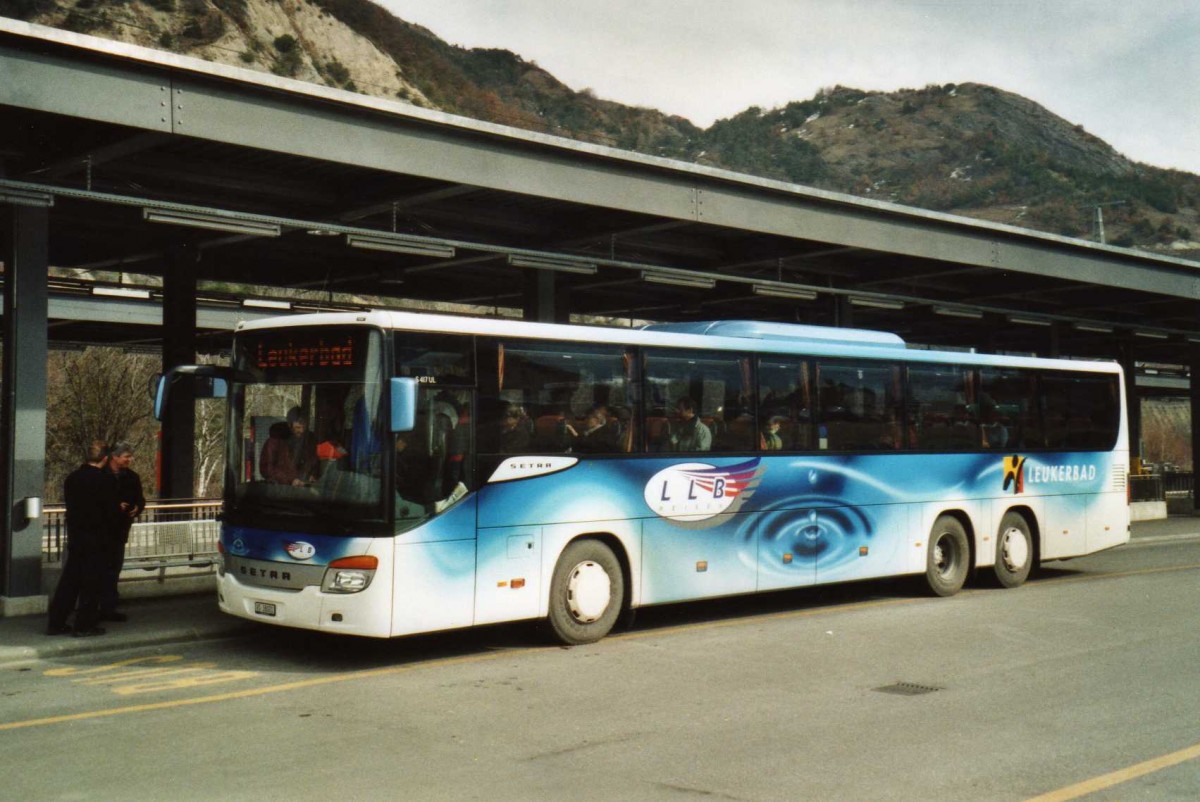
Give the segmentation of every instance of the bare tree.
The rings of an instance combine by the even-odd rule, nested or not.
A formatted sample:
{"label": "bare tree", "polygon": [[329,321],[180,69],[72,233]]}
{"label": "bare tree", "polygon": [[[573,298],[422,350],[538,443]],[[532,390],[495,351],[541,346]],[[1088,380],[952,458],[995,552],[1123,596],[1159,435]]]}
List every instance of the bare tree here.
{"label": "bare tree", "polygon": [[89,347],[81,351],[51,351],[48,358],[46,498],[60,498],[62,481],[69,472],[79,465],[86,445],[96,438],[112,444],[125,440],[133,446],[135,454],[134,469],[140,473],[148,492],[153,492],[157,425],[152,416],[152,402],[148,390],[150,378],[161,364],[156,356],[130,353],[111,347]]}
{"label": "bare tree", "polygon": [[[220,496],[222,492],[227,402],[226,398],[197,399],[195,411],[194,491],[196,498],[210,498]],[[203,364],[228,364],[228,358],[202,356],[198,361]]]}

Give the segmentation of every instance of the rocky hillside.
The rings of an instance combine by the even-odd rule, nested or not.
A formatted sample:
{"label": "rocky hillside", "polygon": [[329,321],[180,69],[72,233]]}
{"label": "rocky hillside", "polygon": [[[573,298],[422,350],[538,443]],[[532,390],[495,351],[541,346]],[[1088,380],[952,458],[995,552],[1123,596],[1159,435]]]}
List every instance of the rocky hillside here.
{"label": "rocky hillside", "polygon": [[364,0],[0,0],[0,14],[389,98],[492,122],[864,196],[1077,237],[1093,238],[1096,207],[1101,205],[1108,242],[1200,259],[1200,176],[1133,163],[1101,140],[1025,98],[987,86],[968,83],[880,93],[837,87],[776,109],[752,108],[703,130],[680,117],[603,100],[565,86],[545,70],[506,50],[460,49]]}

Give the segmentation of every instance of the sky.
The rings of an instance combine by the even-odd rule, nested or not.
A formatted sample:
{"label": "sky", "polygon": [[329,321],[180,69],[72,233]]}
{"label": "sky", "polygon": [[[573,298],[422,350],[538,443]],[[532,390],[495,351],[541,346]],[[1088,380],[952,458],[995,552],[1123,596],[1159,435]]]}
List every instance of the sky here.
{"label": "sky", "polygon": [[771,108],[812,97],[820,89],[837,85],[885,91],[936,84],[978,82],[1023,95],[1102,139],[1132,160],[1200,174],[1200,0],[931,0],[447,0],[375,0],[402,19],[423,26],[453,45],[504,48],[536,63],[575,90],[590,89],[601,98],[680,115],[703,127],[753,106]]}

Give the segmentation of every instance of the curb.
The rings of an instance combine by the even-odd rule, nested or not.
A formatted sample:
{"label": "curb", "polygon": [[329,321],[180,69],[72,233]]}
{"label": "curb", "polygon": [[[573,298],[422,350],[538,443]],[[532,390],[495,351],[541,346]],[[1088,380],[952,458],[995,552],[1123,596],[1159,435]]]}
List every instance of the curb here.
{"label": "curb", "polygon": [[139,634],[125,635],[107,635],[84,639],[77,639],[70,636],[52,636],[38,635],[46,640],[45,645],[0,647],[0,667],[21,663],[56,658],[63,658],[163,645],[240,637],[254,631],[254,624],[248,621],[243,625],[236,622],[231,626],[208,628],[179,628]]}

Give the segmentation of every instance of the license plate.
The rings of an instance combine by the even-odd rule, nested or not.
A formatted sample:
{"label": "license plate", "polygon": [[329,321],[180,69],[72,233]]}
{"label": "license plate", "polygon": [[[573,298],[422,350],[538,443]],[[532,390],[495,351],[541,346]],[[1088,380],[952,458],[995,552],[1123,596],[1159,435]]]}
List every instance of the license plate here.
{"label": "license plate", "polygon": [[276,614],[276,606],[274,603],[256,602],[254,604],[254,612],[259,615],[269,616],[274,617]]}

